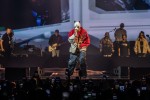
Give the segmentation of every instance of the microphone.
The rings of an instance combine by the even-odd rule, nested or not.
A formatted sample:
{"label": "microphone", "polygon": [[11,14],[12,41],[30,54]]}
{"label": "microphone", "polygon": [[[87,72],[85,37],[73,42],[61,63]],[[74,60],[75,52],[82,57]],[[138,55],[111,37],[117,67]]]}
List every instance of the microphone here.
{"label": "microphone", "polygon": [[108,32],[111,32],[116,31],[116,27],[110,31]]}
{"label": "microphone", "polygon": [[74,34],[76,37],[77,35],[78,30],[76,28]]}
{"label": "microphone", "polygon": [[149,37],[148,33],[146,36],[149,38]]}

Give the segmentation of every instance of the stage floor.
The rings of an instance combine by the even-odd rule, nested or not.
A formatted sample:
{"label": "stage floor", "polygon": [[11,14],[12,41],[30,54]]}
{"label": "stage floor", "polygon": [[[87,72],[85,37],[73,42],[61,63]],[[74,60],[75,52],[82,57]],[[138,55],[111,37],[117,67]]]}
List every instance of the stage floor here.
{"label": "stage floor", "polygon": [[[87,52],[87,70],[92,71],[93,73],[98,71],[99,72],[104,71],[106,72],[108,76],[113,76],[117,74],[118,77],[118,73],[117,71],[120,66],[123,69],[120,71],[124,72],[122,76],[127,76],[128,74],[128,68],[132,69],[131,70],[130,74],[132,75],[134,74],[138,76],[138,74],[141,70],[143,72],[142,74],[146,76],[149,72],[150,73],[149,69],[150,69],[150,58],[149,54],[148,56],[144,58],[140,58],[133,55],[132,56],[127,58],[125,57],[118,57],[104,58],[99,52],[98,48],[94,47],[95,46],[90,45]],[[43,55],[42,56],[33,54],[31,53],[30,55],[26,56],[27,55],[19,56],[21,55],[10,57],[12,58],[6,59],[4,57],[0,56],[0,63],[3,68],[21,68],[28,69],[30,68],[35,70],[36,69],[39,67],[40,68],[48,68],[52,71],[54,72],[56,71],[51,69],[57,69],[61,68],[63,69],[67,68],[68,64],[69,56],[69,52],[68,50],[69,46],[67,45],[65,49],[63,48],[60,53],[60,57],[58,58],[52,58],[50,53],[43,53]],[[137,69],[138,71],[136,72],[133,70]],[[100,76],[102,75],[98,75],[98,77]],[[144,72],[145,72],[146,72],[145,75]],[[93,75],[89,76],[92,77],[92,76]],[[33,73],[32,71],[31,74]],[[59,73],[58,71],[57,73]],[[60,76],[62,76],[61,74]],[[96,78],[96,75],[95,76]],[[94,79],[94,76],[93,77]]]}

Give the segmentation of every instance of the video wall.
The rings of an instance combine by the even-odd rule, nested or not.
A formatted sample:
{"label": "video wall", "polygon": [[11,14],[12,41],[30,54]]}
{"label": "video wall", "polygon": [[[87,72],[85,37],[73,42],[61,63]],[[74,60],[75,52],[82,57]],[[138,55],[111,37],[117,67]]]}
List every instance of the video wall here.
{"label": "video wall", "polygon": [[96,7],[98,7],[100,9],[104,11],[125,11],[140,10],[149,10],[150,8],[150,0],[96,0],[95,3]]}
{"label": "video wall", "polygon": [[18,29],[31,27],[40,26],[48,25],[53,24],[59,23],[66,22],[70,21],[69,2],[69,0],[0,0],[0,27],[10,27],[13,29]]}
{"label": "video wall", "polygon": [[[91,18],[96,19],[100,18],[99,19],[103,20],[103,18],[106,19],[115,19],[120,20],[125,19],[129,20],[131,19],[135,19],[148,18],[150,15],[150,0],[89,0],[89,8],[91,12],[90,17]],[[94,13],[95,15],[92,14]]]}

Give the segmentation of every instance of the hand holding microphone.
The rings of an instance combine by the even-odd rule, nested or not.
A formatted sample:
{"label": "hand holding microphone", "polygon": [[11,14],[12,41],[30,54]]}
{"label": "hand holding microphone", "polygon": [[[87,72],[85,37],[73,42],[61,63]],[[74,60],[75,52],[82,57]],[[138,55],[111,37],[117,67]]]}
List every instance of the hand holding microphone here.
{"label": "hand holding microphone", "polygon": [[78,30],[76,28],[75,31],[74,35],[77,36]]}

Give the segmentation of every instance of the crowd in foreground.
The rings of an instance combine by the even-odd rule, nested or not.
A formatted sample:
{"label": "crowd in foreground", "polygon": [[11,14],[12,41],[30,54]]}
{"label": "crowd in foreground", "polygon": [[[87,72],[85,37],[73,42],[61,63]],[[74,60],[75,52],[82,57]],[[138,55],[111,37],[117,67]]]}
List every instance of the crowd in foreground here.
{"label": "crowd in foreground", "polygon": [[57,77],[50,79],[41,79],[38,77],[34,77],[31,79],[24,79],[15,81],[1,80],[0,83],[0,100],[150,100],[150,79],[148,78],[143,78],[139,80],[116,80],[104,78],[95,80],[91,79],[87,79],[81,80],[78,77],[69,81],[67,80],[63,80],[58,77]]}

